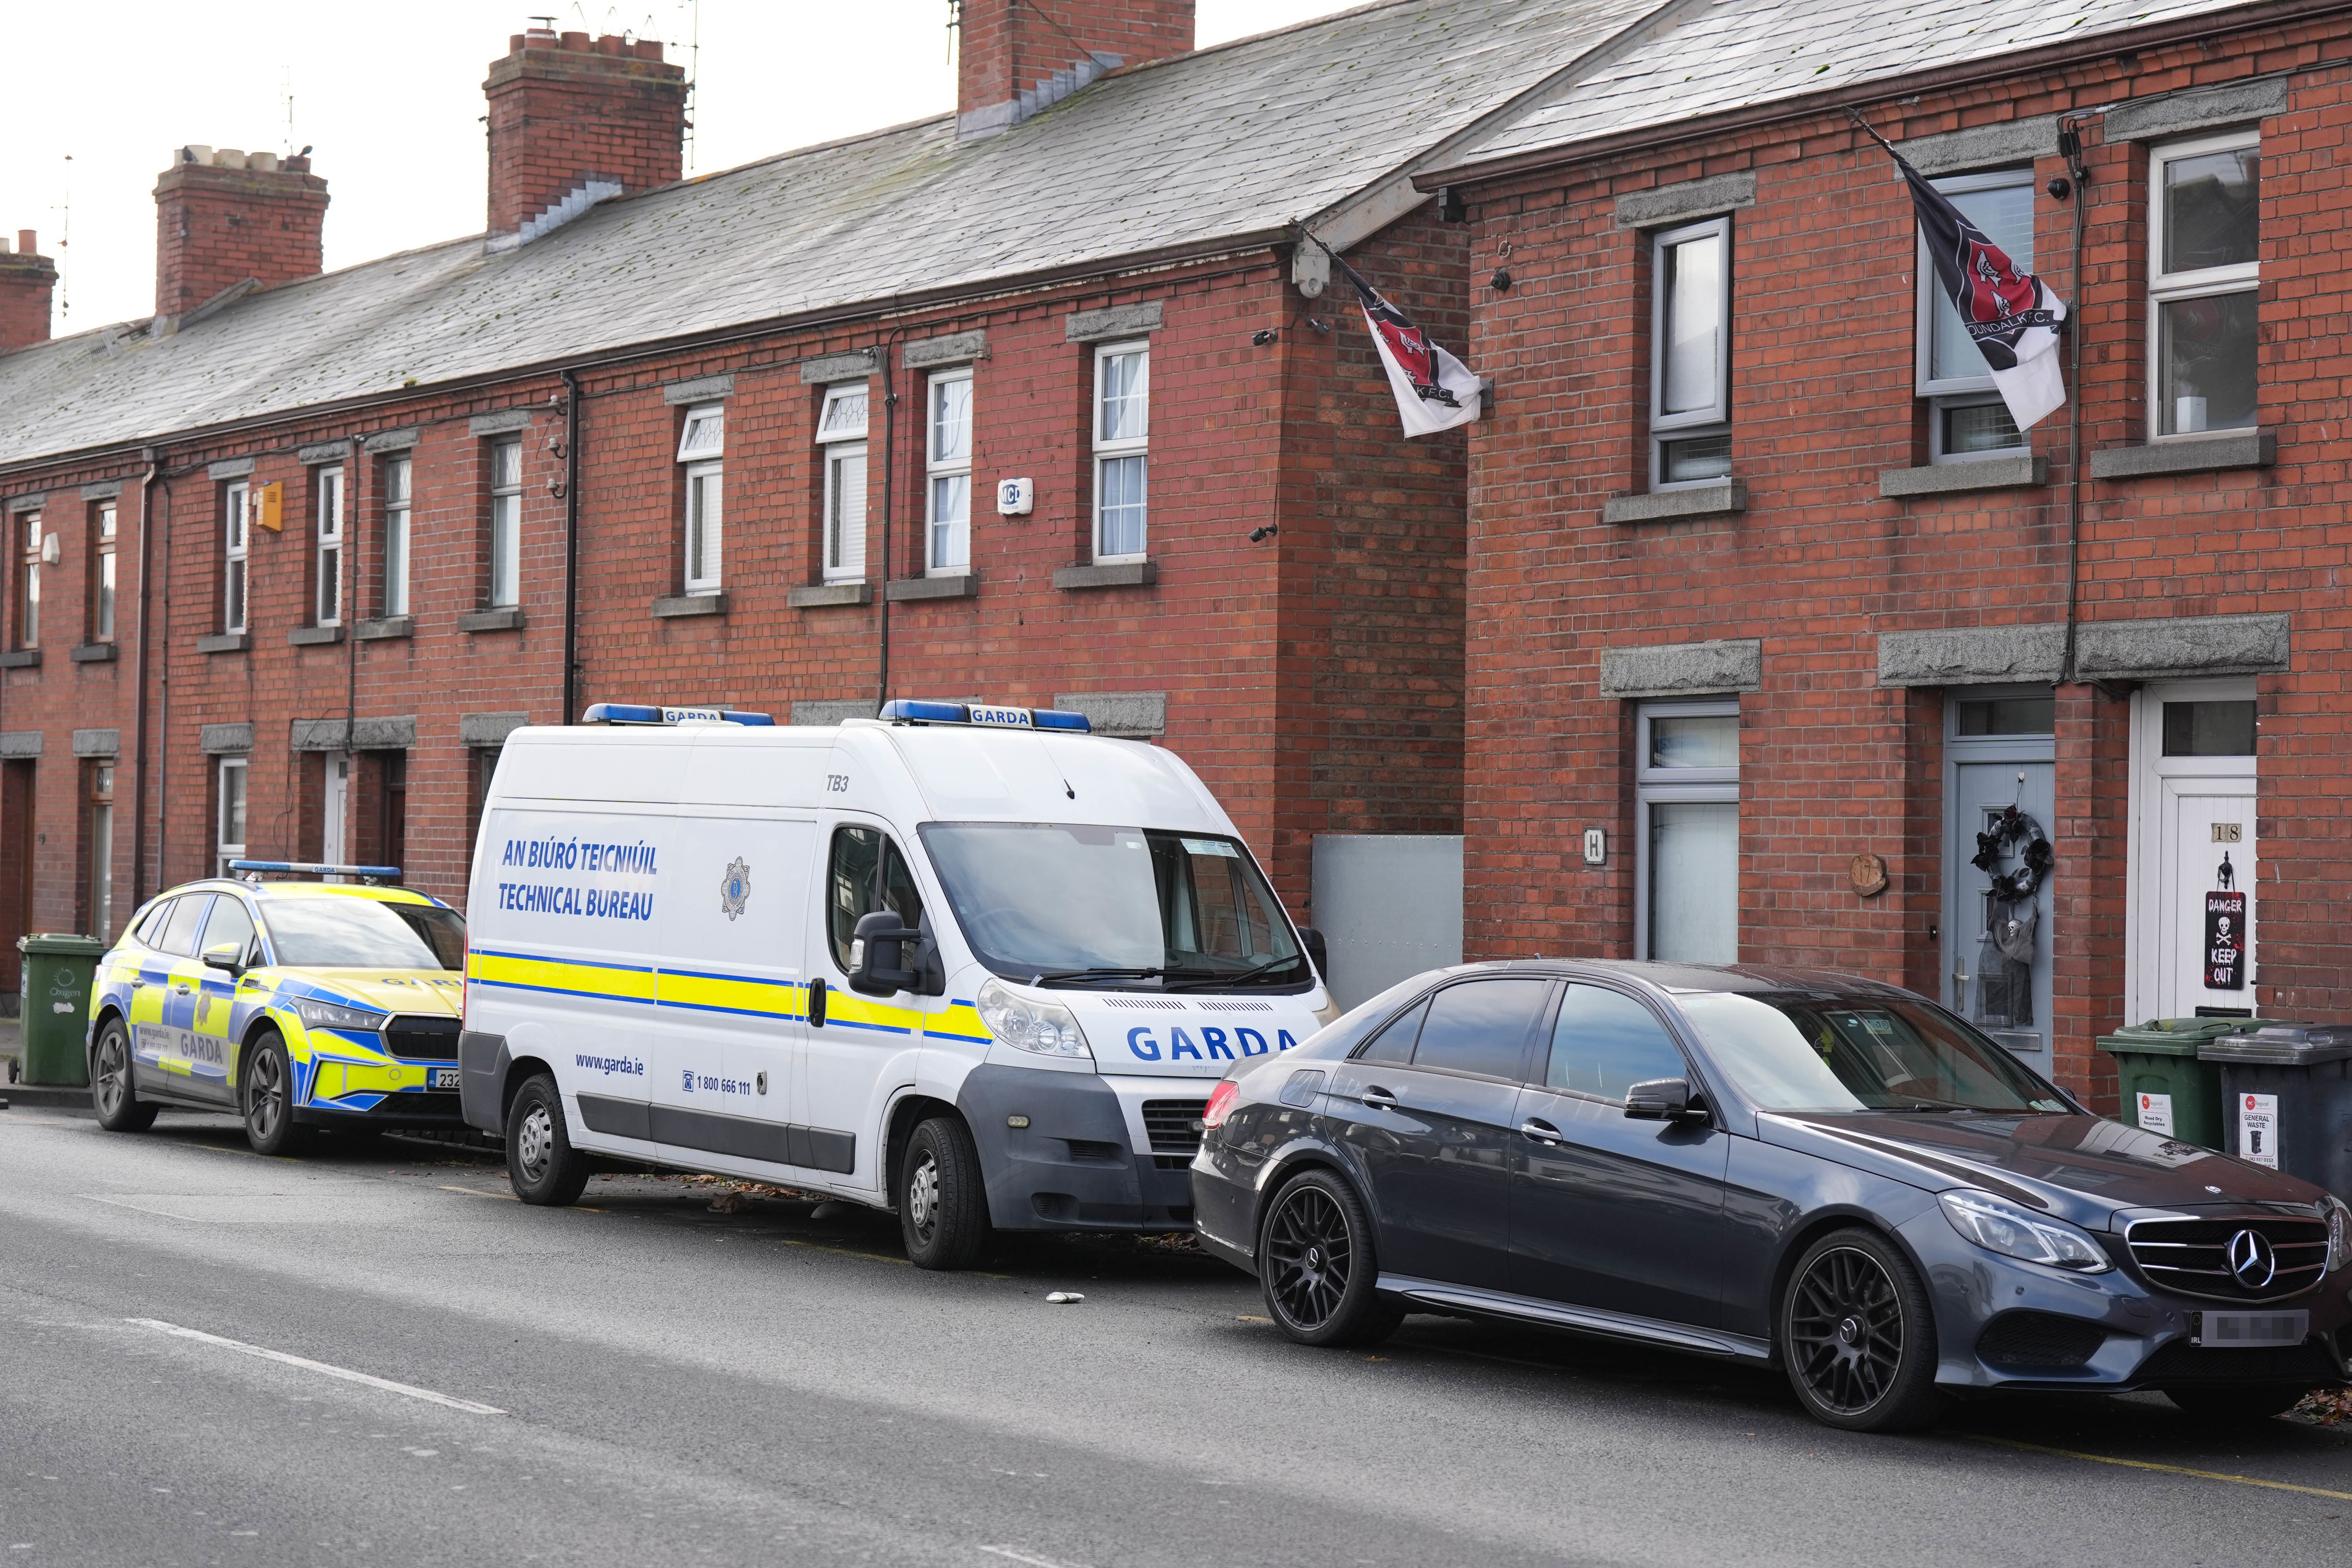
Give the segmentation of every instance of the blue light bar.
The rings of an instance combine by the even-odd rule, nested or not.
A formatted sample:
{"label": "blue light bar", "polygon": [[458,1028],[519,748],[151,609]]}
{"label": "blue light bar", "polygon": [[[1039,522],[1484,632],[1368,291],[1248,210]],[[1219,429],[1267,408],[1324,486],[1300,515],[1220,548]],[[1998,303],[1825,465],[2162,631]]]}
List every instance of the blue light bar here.
{"label": "blue light bar", "polygon": [[274,872],[300,874],[353,876],[398,881],[403,874],[400,867],[237,859],[227,862],[231,872]]}
{"label": "blue light bar", "polygon": [[749,726],[773,726],[773,718],[768,714],[709,708],[682,708],[613,703],[596,703],[586,709],[581,721],[585,724],[675,725],[687,721],[727,722]]}
{"label": "blue light bar", "polygon": [[1066,711],[919,700],[893,700],[883,706],[878,716],[886,722],[919,725],[951,725],[1054,731],[1080,733],[1090,733],[1090,722],[1085,714]]}

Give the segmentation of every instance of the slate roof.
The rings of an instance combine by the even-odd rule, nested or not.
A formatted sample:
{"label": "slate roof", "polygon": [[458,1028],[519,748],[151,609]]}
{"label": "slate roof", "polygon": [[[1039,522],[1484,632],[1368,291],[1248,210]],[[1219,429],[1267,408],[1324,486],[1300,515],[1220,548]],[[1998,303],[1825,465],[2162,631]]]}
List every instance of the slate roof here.
{"label": "slate roof", "polygon": [[1359,193],[1506,104],[1654,7],[1655,0],[1396,0],[1116,74],[996,137],[958,144],[952,114],[798,152],[600,205],[531,244],[491,257],[477,235],[248,296],[166,338],[146,337],[143,322],[83,333],[0,357],[0,465],[456,380],[759,321],[937,292],[972,290],[1045,270],[1115,265],[1122,257],[1270,233]]}
{"label": "slate roof", "polygon": [[1611,64],[1590,72],[1451,162],[1462,168],[1773,100],[1866,83],[2244,5],[2251,0],[2074,0],[2062,7],[1991,0],[1716,0],[1690,7],[1681,20]]}

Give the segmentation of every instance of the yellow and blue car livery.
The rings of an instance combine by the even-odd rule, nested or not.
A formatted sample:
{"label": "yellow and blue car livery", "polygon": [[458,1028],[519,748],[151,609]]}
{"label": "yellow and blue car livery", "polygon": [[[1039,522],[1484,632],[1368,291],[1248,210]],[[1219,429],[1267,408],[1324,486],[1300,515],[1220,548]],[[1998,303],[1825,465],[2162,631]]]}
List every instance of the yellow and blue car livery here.
{"label": "yellow and blue car livery", "polygon": [[[116,1023],[127,1036],[131,1087],[137,1100],[176,1108],[248,1112],[247,1088],[256,1050],[272,1035],[284,1045],[291,1119],[312,1126],[461,1127],[457,1065],[464,927],[457,911],[436,899],[394,886],[218,879],[188,883],[161,894],[134,915],[118,943],[95,966],[88,1039],[93,1084],[100,1082],[102,1042]],[[418,933],[414,953],[320,951],[305,906],[322,900],[370,900]],[[315,957],[423,956],[437,965],[287,962],[306,939]]]}

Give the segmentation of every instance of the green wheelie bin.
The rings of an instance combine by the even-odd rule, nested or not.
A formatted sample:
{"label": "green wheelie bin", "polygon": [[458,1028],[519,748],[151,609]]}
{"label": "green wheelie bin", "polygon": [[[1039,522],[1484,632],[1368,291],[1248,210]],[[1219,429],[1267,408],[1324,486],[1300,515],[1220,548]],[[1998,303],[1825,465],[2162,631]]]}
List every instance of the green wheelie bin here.
{"label": "green wheelie bin", "polygon": [[2219,1066],[2199,1058],[2199,1047],[2203,1042],[2269,1022],[2244,1018],[2187,1017],[2150,1020],[2098,1038],[2096,1047],[2116,1058],[2124,1122],[2184,1142],[2219,1151],[2223,1149],[2222,1105]]}
{"label": "green wheelie bin", "polygon": [[86,1086],[89,1081],[85,1049],[95,963],[108,951],[106,943],[79,934],[36,933],[18,938],[16,945],[21,955],[20,987],[24,1081],[31,1085]]}

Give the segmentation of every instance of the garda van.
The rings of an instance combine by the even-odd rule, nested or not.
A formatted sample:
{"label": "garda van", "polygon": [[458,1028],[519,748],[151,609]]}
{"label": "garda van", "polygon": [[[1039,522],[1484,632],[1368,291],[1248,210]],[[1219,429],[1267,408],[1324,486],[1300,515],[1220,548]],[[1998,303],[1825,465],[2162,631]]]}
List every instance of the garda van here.
{"label": "garda van", "polygon": [[1231,821],[1193,772],[1171,751],[1090,732],[1079,713],[897,700],[876,721],[780,728],[762,715],[599,704],[581,727],[523,728],[508,738],[484,806],[471,885],[461,1084],[467,1121],[504,1137],[515,1194],[533,1205],[573,1202],[596,1155],[758,1179],[897,1211],[913,1260],[930,1268],[969,1265],[993,1229],[1169,1230],[1191,1226],[1189,1173],[1210,1088],[1236,1061],[1287,1051],[1337,1015],[1307,950]]}

